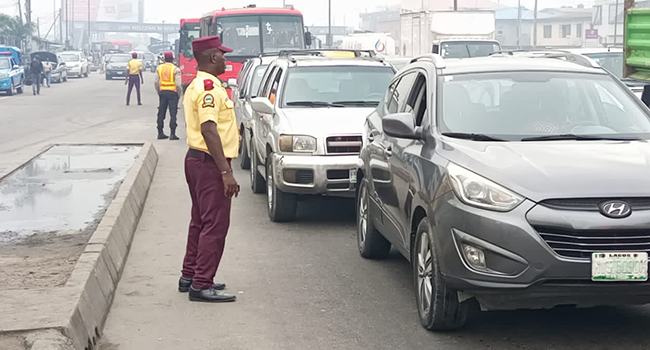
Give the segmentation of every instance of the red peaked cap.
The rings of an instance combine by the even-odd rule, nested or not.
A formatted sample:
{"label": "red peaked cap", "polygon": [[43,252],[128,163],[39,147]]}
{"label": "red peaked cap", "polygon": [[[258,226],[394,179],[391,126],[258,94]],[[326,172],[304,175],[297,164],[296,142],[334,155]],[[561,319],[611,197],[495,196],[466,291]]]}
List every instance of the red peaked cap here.
{"label": "red peaked cap", "polygon": [[234,51],[230,48],[225,46],[224,47],[219,36],[210,36],[208,37],[203,37],[196,39],[192,42],[192,46],[193,50],[197,52],[204,51],[216,48],[225,53],[228,53]]}

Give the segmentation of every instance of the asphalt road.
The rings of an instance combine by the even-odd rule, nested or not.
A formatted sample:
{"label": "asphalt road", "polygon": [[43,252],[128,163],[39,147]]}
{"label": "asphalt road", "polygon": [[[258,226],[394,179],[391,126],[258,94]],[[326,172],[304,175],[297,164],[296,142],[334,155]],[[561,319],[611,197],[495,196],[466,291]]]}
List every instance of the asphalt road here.
{"label": "asphalt road", "polygon": [[650,321],[650,307],[609,308],[477,313],[473,315],[466,330],[450,333],[426,332],[418,323],[410,265],[396,251],[386,261],[365,261],[356,252],[354,204],[350,200],[316,199],[301,203],[298,222],[282,224],[271,223],[266,215],[265,198],[250,191],[247,171],[235,171],[244,191],[234,202],[231,228],[223,261],[216,280],[228,283],[228,291],[238,295],[237,303],[210,305],[189,302],[186,296],[175,291],[184,251],[190,204],[183,173],[184,142],[154,141],[156,104],[152,86],[145,85],[144,107],[124,107],[124,84],[119,81],[108,82],[96,74],[89,79],[76,80],[44,90],[41,96],[24,95],[0,99],[0,167],[10,167],[50,144],[60,142],[125,142],[152,141],[160,155],[160,161],[134,242],[104,330],[100,350],[158,349],[197,349],[515,349],[649,349],[647,325]]}

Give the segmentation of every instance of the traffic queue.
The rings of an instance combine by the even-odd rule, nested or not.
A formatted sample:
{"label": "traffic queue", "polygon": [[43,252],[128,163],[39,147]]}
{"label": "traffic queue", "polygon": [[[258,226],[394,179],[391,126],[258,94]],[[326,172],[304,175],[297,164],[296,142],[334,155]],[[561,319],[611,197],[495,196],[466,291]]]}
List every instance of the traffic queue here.
{"label": "traffic queue", "polygon": [[27,86],[31,86],[34,95],[40,94],[41,86],[50,87],[54,84],[67,82],[69,77],[86,78],[91,74],[91,63],[82,51],[66,51],[57,53],[46,51],[35,51],[27,54],[17,47],[5,46],[0,46],[0,91],[9,96],[16,94],[22,94]]}

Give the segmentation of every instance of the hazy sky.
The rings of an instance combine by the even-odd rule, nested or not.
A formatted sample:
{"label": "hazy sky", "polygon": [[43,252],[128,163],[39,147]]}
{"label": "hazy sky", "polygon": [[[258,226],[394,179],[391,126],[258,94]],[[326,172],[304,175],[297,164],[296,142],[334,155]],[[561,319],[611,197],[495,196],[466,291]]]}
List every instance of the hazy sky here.
{"label": "hazy sky", "polygon": [[[168,22],[175,22],[184,17],[199,17],[206,12],[224,6],[215,4],[223,3],[227,7],[241,7],[253,3],[259,6],[271,6],[275,7],[282,6],[283,0],[227,0],[223,2],[204,0],[146,0],[145,9],[146,22],[160,22],[164,20]],[[358,14],[367,10],[371,11],[380,6],[390,5],[399,3],[399,0],[332,0],[333,23],[337,25],[357,26],[359,22]],[[304,13],[305,25],[327,25],[328,0],[285,0],[287,4],[292,4]],[[52,23],[55,3],[57,10],[61,0],[32,0],[34,10],[32,18],[41,18],[41,31],[45,32]],[[594,0],[539,0],[539,8],[583,4],[590,7]],[[12,14],[18,14],[15,6],[16,0],[0,0],[0,12]],[[491,0],[494,2],[509,6],[517,6],[517,0]],[[533,7],[534,0],[521,0],[523,6]]]}

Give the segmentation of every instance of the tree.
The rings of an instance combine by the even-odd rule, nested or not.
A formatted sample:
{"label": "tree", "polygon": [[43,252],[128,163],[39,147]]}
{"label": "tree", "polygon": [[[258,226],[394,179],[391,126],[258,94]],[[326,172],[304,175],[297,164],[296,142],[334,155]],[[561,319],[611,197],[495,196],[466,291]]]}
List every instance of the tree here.
{"label": "tree", "polygon": [[21,18],[17,16],[13,17],[5,14],[0,14],[0,36],[3,36],[9,39],[14,45],[22,47],[25,40],[32,37],[35,30],[35,27],[33,23],[28,24],[22,22]]}

